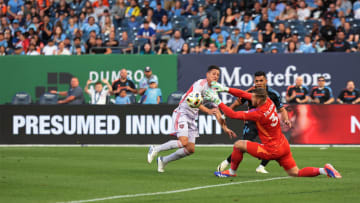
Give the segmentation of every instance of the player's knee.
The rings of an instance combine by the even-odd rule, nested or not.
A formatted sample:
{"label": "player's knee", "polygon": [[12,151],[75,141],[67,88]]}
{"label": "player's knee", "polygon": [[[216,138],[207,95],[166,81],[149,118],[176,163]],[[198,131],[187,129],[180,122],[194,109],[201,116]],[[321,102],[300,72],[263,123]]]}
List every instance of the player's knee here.
{"label": "player's knee", "polygon": [[236,142],[235,141],[234,147],[244,152],[245,150],[246,152],[246,141],[244,140],[240,140]]}
{"label": "player's knee", "polygon": [[287,170],[288,175],[293,177],[297,177],[299,172],[300,171],[296,168],[291,168],[293,169]]}

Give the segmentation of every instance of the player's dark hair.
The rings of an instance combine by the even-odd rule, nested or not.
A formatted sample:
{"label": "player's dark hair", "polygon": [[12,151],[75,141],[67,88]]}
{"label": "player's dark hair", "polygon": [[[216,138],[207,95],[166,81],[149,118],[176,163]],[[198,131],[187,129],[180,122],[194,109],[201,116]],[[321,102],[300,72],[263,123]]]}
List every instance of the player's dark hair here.
{"label": "player's dark hair", "polygon": [[212,65],[208,67],[208,71],[206,72],[210,72],[211,70],[215,70],[214,69],[219,71],[220,73],[220,68],[219,67],[215,65]]}
{"label": "player's dark hair", "polygon": [[266,79],[266,73],[262,71],[258,71],[256,72],[255,72],[254,76],[256,77],[260,76],[264,76]]}
{"label": "player's dark hair", "polygon": [[265,101],[266,101],[268,95],[267,92],[264,88],[256,88],[251,92],[255,94],[255,97],[259,98],[260,100],[264,102]]}
{"label": "player's dark hair", "polygon": [[95,87],[97,85],[101,85],[103,84],[99,81],[95,83]]}
{"label": "player's dark hair", "polygon": [[316,79],[318,80],[321,79],[325,80],[324,76],[320,76]]}

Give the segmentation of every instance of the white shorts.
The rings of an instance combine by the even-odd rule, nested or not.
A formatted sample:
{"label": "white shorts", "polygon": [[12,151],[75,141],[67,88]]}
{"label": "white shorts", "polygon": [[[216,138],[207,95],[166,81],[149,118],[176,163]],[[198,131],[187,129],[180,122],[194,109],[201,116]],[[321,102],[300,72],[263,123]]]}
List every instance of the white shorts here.
{"label": "white shorts", "polygon": [[184,113],[174,111],[172,115],[173,127],[173,133],[172,134],[177,136],[178,138],[182,136],[188,137],[188,142],[195,143],[196,138],[199,137],[198,129],[196,124],[195,119],[191,119]]}

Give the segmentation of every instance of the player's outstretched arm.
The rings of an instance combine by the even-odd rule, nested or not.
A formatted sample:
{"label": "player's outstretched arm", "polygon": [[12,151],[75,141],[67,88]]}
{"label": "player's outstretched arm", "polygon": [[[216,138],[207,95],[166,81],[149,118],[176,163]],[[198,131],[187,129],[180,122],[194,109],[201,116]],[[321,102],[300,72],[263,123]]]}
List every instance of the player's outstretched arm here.
{"label": "player's outstretched arm", "polygon": [[234,96],[246,99],[247,100],[251,100],[251,93],[249,93],[240,89],[233,88],[229,88],[229,91],[228,92]]}
{"label": "player's outstretched arm", "polygon": [[256,121],[260,119],[258,118],[262,115],[257,112],[256,111],[248,113],[249,112],[239,111],[234,111],[223,103],[220,103],[218,107],[223,111],[226,116],[233,119],[246,120]]}

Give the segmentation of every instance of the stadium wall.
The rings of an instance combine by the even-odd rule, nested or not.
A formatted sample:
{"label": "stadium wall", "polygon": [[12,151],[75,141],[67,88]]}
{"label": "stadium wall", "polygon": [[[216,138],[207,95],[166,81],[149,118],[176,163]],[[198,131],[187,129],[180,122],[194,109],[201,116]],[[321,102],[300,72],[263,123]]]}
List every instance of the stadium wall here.
{"label": "stadium wall", "polygon": [[[89,105],[67,106],[46,106],[34,105],[22,106],[0,105],[0,145],[31,144],[48,144],[52,145],[67,144],[145,144],[159,144],[176,137],[170,135],[172,131],[172,123],[171,114],[176,106],[164,104],[160,105],[136,105],[120,106],[116,105],[98,106]],[[292,144],[360,144],[360,110],[357,105],[295,105],[286,107],[289,112],[290,119],[294,127],[290,130],[283,125],[282,128],[286,136]],[[223,132],[213,116],[200,114],[198,121],[198,125],[200,137],[197,141],[198,144],[231,144],[235,141],[230,139]],[[227,119],[228,126],[238,134],[239,138],[242,138],[243,121]],[[244,106],[236,110],[245,110]]]}
{"label": "stadium wall", "polygon": [[[146,66],[150,66],[159,79],[159,85],[162,91],[164,101],[166,101],[169,94],[177,89],[177,55],[144,56],[136,55],[85,55],[83,56],[9,56],[0,58],[0,78],[2,83],[1,90],[0,104],[9,103],[16,92],[27,92],[31,94],[33,101],[37,101],[43,93],[54,89],[66,92],[69,88],[70,77],[75,76],[79,78],[80,85],[83,89],[88,79],[96,81],[106,78],[111,83],[120,77],[120,70],[125,67],[128,71],[128,77],[134,81],[137,86],[139,82],[144,76],[143,71]],[[94,88],[92,84],[88,88]],[[86,100],[90,99],[86,95]]]}
{"label": "stadium wall", "polygon": [[[222,55],[178,55],[178,90],[186,91],[195,80],[205,76],[203,67],[215,64],[221,67],[221,71],[220,82],[228,86],[244,89],[247,89],[253,85],[253,75],[256,71],[261,70],[267,73],[268,85],[278,91],[285,99],[285,95],[287,87],[294,84],[297,76],[303,76],[305,85],[311,90],[312,87],[317,85],[317,77],[321,75],[327,80],[326,85],[329,85],[332,89],[335,97],[337,97],[341,90],[345,88],[347,80],[354,80],[355,84],[360,85],[360,70],[359,66],[360,62],[360,53],[322,53],[318,54],[256,54]],[[231,102],[231,97],[224,93],[221,99],[226,103]]]}

